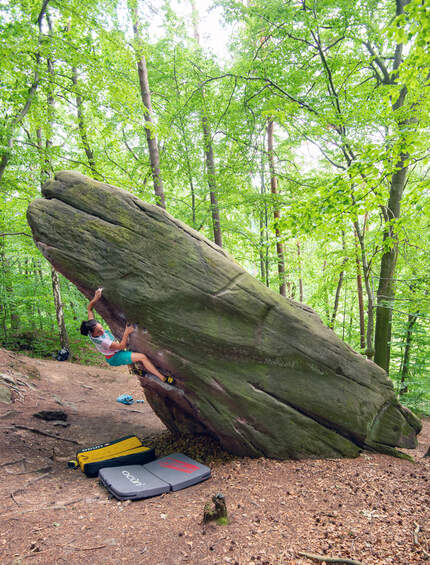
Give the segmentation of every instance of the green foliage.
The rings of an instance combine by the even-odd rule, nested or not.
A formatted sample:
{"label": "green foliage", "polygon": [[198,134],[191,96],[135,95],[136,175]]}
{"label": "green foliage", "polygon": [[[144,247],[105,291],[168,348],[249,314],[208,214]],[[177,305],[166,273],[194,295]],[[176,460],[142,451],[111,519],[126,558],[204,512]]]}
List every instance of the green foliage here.
{"label": "green foliage", "polygon": [[[59,339],[49,266],[33,246],[31,252],[11,254],[13,249],[16,253],[23,245],[13,239],[6,247],[0,278],[0,298],[2,306],[0,312],[0,346],[10,350],[22,352],[31,356],[46,358],[54,358],[61,347]],[[100,357],[88,343],[88,339],[79,334],[80,320],[86,318],[86,301],[69,281],[60,276],[62,297],[66,316],[66,325],[68,329],[73,361],[100,364]]]}
{"label": "green foliage", "polygon": [[[225,19],[236,31],[229,45],[230,62],[221,62],[203,46],[198,49],[190,31],[191,7],[187,18],[179,18],[165,2],[157,4],[161,31],[153,33],[153,13],[138,1],[144,42],[139,47],[146,56],[168,212],[212,238],[211,212],[200,117],[204,110],[212,133],[222,232],[226,249],[253,274],[275,290],[279,287],[274,227],[280,229],[285,255],[288,294],[298,301],[301,282],[305,301],[315,308],[327,324],[331,321],[340,276],[343,272],[334,330],[356,349],[360,349],[356,256],[363,259],[355,233],[358,226],[363,236],[364,255],[370,288],[377,292],[382,254],[398,249],[395,298],[388,300],[393,313],[390,374],[399,392],[407,335],[408,314],[419,313],[412,335],[406,392],[401,399],[413,408],[429,414],[429,296],[429,120],[430,111],[429,67],[430,21],[428,0],[411,0],[398,15],[393,2],[368,0],[358,5],[345,0],[304,3],[277,0],[220,1]],[[109,0],[50,2],[40,26],[36,23],[42,3],[15,0],[0,5],[0,56],[2,63],[0,98],[0,159],[6,154],[9,160],[0,184],[0,233],[29,232],[24,219],[27,204],[38,195],[46,172],[72,168],[126,189],[155,204],[129,14],[122,3]],[[36,355],[49,355],[59,348],[49,270],[28,236],[0,236],[0,342],[8,347],[31,349]],[[95,361],[76,329],[85,310],[85,300],[67,280],[61,279],[65,316],[75,358]],[[399,219],[385,219],[393,178],[401,160],[408,169]],[[271,194],[266,139],[267,119],[275,120],[275,162],[279,194]],[[81,124],[77,114],[77,96],[81,98]],[[275,227],[273,214],[275,207],[281,212]],[[36,76],[38,84],[33,96],[28,98]],[[364,289],[365,315],[370,300]],[[95,164],[89,162],[87,148],[91,149]]]}

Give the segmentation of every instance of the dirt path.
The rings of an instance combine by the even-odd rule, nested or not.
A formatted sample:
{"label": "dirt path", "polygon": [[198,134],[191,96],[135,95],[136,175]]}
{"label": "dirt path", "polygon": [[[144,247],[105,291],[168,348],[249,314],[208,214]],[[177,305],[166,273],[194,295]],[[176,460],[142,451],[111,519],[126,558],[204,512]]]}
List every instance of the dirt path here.
{"label": "dirt path", "polygon": [[[425,564],[430,553],[430,458],[422,458],[430,443],[430,419],[425,422],[418,449],[410,452],[416,459],[416,464],[382,455],[365,454],[354,460],[277,461],[265,459],[226,459],[208,460],[202,447],[201,456],[212,468],[212,479],[185,490],[142,501],[119,502],[111,498],[96,479],[88,479],[81,472],[67,469],[66,462],[78,448],[132,434],[143,438],[155,437],[161,447],[169,440],[164,427],[146,403],[127,407],[116,402],[118,394],[129,393],[136,398],[144,398],[140,387],[126,369],[87,367],[73,364],[30,359],[0,350],[0,372],[30,385],[19,385],[12,404],[0,403],[0,470],[3,479],[0,486],[0,562],[6,564],[54,565],[59,564],[78,565],[91,562],[96,565],[125,564],[176,565],[180,564],[293,565],[318,563],[298,554],[304,552],[355,559],[365,564]],[[201,521],[204,503],[218,491],[225,495],[231,519],[229,526],[202,526]],[[36,411],[61,409],[67,413],[70,426],[62,427],[32,417]],[[38,435],[24,427],[38,429],[59,438]],[[26,375],[37,373],[41,376],[28,379]]]}

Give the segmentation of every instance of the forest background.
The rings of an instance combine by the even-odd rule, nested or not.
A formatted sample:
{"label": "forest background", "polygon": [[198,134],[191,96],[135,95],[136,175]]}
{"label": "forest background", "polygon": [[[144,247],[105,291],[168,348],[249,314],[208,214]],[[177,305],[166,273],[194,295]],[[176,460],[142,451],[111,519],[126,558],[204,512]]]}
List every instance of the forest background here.
{"label": "forest background", "polygon": [[0,346],[48,358],[61,347],[69,347],[74,361],[96,364],[99,360],[79,334],[80,319],[85,316],[85,299],[66,279],[54,272],[33,244],[25,216],[28,203],[40,195],[41,184],[59,170],[72,169],[130,191],[142,199],[158,205],[218,243],[261,282],[287,297],[309,304],[342,339],[387,370],[403,402],[419,413],[430,414],[430,310],[429,303],[430,257],[429,215],[430,0],[364,0],[358,4],[347,0],[220,0],[212,4],[212,16],[220,14],[225,27],[214,50],[200,31],[199,3],[189,0],[171,2],[132,0],[0,0],[0,264]]}

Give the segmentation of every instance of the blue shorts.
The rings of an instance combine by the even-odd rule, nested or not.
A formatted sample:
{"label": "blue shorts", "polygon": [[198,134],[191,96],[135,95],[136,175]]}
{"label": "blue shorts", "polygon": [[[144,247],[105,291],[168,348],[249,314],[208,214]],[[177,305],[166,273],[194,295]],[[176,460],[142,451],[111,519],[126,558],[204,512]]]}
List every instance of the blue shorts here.
{"label": "blue shorts", "polygon": [[114,354],[113,356],[106,360],[109,365],[113,366],[128,365],[132,363],[131,357],[132,353],[133,352],[121,350]]}

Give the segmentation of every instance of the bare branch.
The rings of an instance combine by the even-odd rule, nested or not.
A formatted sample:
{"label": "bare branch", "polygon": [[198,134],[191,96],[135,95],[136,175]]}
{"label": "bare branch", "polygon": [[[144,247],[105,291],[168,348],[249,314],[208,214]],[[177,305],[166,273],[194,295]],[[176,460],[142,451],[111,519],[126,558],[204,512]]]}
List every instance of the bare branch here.
{"label": "bare branch", "polygon": [[[321,45],[320,39],[312,30],[311,33],[316,43],[317,47],[320,57],[322,63],[326,71],[329,87],[329,92],[334,96],[335,102],[335,107],[340,118],[342,114],[340,106],[339,98],[338,94],[334,85],[333,79],[330,67],[329,67]],[[344,126],[337,126],[337,130],[340,134],[344,134],[345,132]]]}
{"label": "bare branch", "polygon": [[369,41],[363,41],[364,46],[365,46],[374,59],[375,63],[376,63],[381,71],[383,79],[377,72],[375,68],[374,71],[380,79],[381,83],[386,84],[391,84],[390,76],[386,67],[384,63],[380,57],[375,51],[371,45]]}
{"label": "bare branch", "polygon": [[306,557],[313,560],[328,563],[335,563],[347,565],[364,565],[363,563],[352,559],[337,557],[332,557],[324,555],[313,554],[305,552],[298,552],[299,555]]}
{"label": "bare branch", "polygon": [[237,79],[235,76],[233,87],[227,104],[224,111],[220,117],[214,129],[214,133],[212,136],[212,141],[216,134],[219,125],[226,114],[231,104],[232,99],[235,91],[237,87]]}
{"label": "bare branch", "polygon": [[296,98],[291,95],[269,78],[261,77],[257,77],[247,76],[231,73],[226,73],[219,76],[214,77],[210,77],[199,84],[197,88],[193,91],[185,103],[184,106],[188,104],[192,97],[207,84],[213,81],[228,77],[232,77],[243,80],[248,81],[252,81],[265,82],[267,85],[272,87],[276,90],[284,95],[288,99],[296,103],[301,107],[306,109],[315,115],[319,115],[319,113],[305,102],[301,100]]}
{"label": "bare branch", "polygon": [[51,0],[44,0],[38,17],[37,22],[36,22],[39,26],[40,27],[44,16],[49,2]]}
{"label": "bare branch", "polygon": [[125,133],[123,128],[122,130],[123,136],[123,140],[126,147],[136,161],[140,163],[141,161],[134,151],[129,145],[125,136]]}
{"label": "bare branch", "polygon": [[23,232],[12,232],[10,233],[0,233],[0,237],[10,236],[23,235],[31,238],[32,237],[30,234]]}

